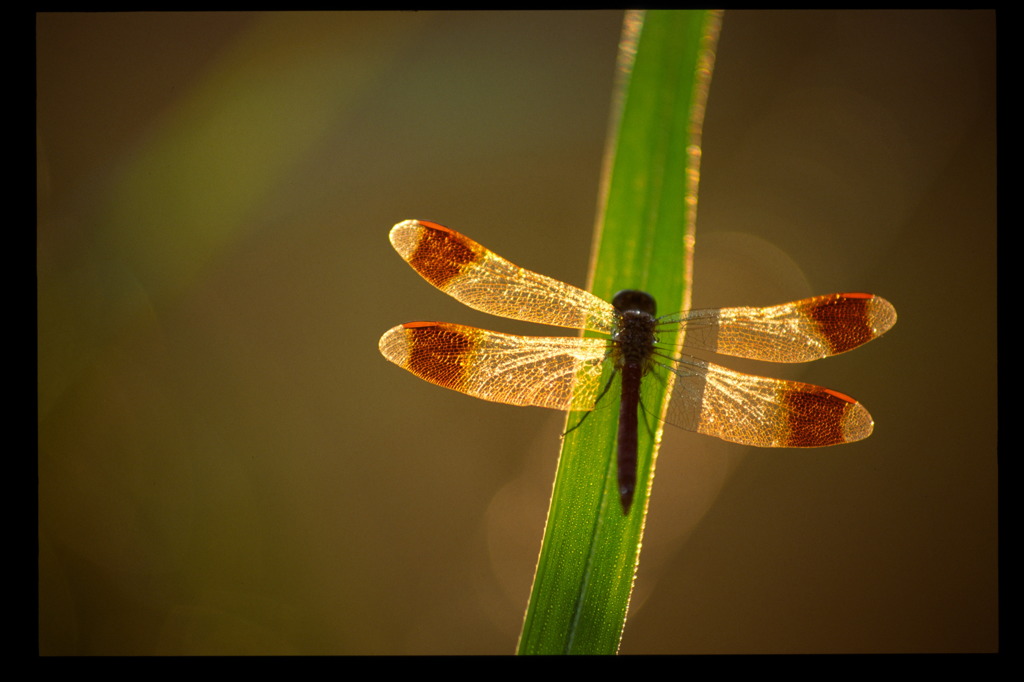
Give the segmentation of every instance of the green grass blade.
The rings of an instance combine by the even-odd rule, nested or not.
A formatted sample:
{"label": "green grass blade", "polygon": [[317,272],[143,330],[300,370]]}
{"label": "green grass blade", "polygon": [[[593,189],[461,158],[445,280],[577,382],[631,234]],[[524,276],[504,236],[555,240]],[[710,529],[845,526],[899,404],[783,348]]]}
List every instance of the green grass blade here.
{"label": "green grass blade", "polygon": [[[591,290],[608,301],[619,289],[632,288],[650,292],[657,300],[661,314],[687,308],[689,301],[701,124],[721,14],[703,11],[655,11],[627,14],[620,53],[619,107],[606,158],[602,213],[593,255]],[[598,408],[564,439],[544,538],[518,649],[521,654],[609,654],[618,651],[638,560],[661,422],[650,424],[650,433],[641,424],[637,489],[631,513],[623,515],[618,496],[615,444],[618,412],[614,386]],[[661,411],[671,380],[663,376],[664,381],[645,381],[643,400],[648,411]],[[577,425],[582,413],[570,413],[567,428]]]}

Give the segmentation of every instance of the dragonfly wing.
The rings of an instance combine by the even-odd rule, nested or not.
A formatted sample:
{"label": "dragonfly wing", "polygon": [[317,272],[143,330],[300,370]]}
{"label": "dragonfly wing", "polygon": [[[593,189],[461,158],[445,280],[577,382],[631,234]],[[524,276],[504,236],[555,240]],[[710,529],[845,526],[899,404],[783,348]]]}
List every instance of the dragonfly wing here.
{"label": "dragonfly wing", "polygon": [[591,410],[596,402],[602,369],[607,350],[607,340],[570,337],[527,337],[504,334],[466,326],[439,322],[415,322],[394,327],[382,336],[379,343],[380,351],[387,359],[429,382],[482,399],[519,406],[538,406],[564,410]]}
{"label": "dragonfly wing", "polygon": [[568,284],[517,266],[467,237],[445,227],[425,221],[408,220],[397,224],[391,229],[390,240],[397,252],[425,279],[439,289],[468,306],[487,313],[508,318],[556,326],[610,333],[616,319],[612,305],[588,292]]}
{"label": "dragonfly wing", "polygon": [[869,413],[860,403],[841,393],[810,384],[741,373],[691,357],[684,357],[673,370],[677,375],[666,421],[682,428],[741,444],[765,447],[820,447],[862,440],[871,434],[874,423]]}
{"label": "dragonfly wing", "polygon": [[894,325],[897,317],[894,307],[882,297],[867,294],[846,293],[815,297],[764,308],[740,307],[711,310],[695,310],[662,319],[658,323],[681,323],[686,327],[684,346],[739,357],[776,362],[804,362],[846,352],[882,335]]}

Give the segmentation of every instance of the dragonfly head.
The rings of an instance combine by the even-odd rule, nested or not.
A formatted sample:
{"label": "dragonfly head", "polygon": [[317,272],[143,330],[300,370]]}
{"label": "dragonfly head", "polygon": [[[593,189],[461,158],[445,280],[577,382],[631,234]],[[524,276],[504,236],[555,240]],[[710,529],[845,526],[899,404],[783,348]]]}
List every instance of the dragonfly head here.
{"label": "dragonfly head", "polygon": [[615,295],[612,301],[614,307],[618,312],[635,311],[644,312],[652,316],[655,316],[656,306],[654,298],[649,294],[645,292],[636,290],[622,290]]}

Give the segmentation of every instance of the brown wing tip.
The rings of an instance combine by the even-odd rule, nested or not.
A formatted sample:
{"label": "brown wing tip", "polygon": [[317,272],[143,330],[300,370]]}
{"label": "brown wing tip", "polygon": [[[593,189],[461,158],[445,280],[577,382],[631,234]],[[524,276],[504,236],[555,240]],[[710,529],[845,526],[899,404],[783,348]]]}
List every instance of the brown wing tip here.
{"label": "brown wing tip", "polygon": [[408,361],[412,348],[416,342],[417,336],[423,330],[435,329],[441,332],[452,333],[448,325],[434,321],[416,321],[401,324],[394,327],[385,332],[379,340],[378,347],[383,356],[392,362],[404,367],[408,367]]}
{"label": "brown wing tip", "polygon": [[859,441],[869,437],[873,430],[873,420],[866,408],[850,396],[831,389],[811,386],[806,386],[804,390],[796,390],[787,394],[785,401],[788,408],[789,427],[785,429],[783,438],[772,444],[778,447],[824,447]]}
{"label": "brown wing tip", "polygon": [[893,305],[881,296],[865,293],[847,293],[838,295],[846,299],[864,299],[864,315],[865,321],[875,337],[881,336],[894,326],[897,320],[897,314]]}
{"label": "brown wing tip", "polygon": [[459,296],[447,290],[452,281],[464,273],[466,268],[480,260],[487,250],[465,236],[438,224],[419,220],[405,220],[393,226],[389,236],[392,246],[409,265],[434,286],[462,300]]}
{"label": "brown wing tip", "polygon": [[825,388],[824,393],[840,400],[841,410],[838,420],[839,429],[834,443],[825,443],[829,445],[855,442],[869,437],[873,430],[873,420],[866,408],[853,398],[841,392]]}
{"label": "brown wing tip", "polygon": [[457,234],[452,230],[440,224],[429,221],[414,219],[408,219],[395,224],[391,229],[390,234],[391,243],[398,248],[397,244],[401,244],[410,243],[415,244],[424,231],[430,230],[439,231],[451,234]]}

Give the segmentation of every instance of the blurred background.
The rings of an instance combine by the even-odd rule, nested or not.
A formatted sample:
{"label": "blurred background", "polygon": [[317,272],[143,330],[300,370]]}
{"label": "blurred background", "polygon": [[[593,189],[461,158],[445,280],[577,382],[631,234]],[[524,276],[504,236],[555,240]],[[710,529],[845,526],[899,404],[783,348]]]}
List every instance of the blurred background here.
{"label": "blurred background", "polygon": [[[423,217],[461,231],[520,265],[582,286],[586,281],[622,14],[593,12],[37,14],[37,181],[39,646],[43,654],[505,654],[514,652],[538,553],[565,415],[487,403],[424,383],[381,358],[376,341],[387,328],[411,320],[444,320],[517,333],[568,333],[489,317],[463,307],[423,282],[391,249],[386,233],[399,220]],[[868,441],[826,450],[757,451],[670,429],[662,449],[623,653],[911,652],[992,651],[998,647],[996,405],[995,16],[993,12],[735,12],[725,14],[705,123],[693,299],[695,307],[769,304],[834,291],[870,291],[892,300],[901,318],[889,335],[852,353],[801,367],[724,365],[819,383],[855,396],[872,411],[877,429]]]}

